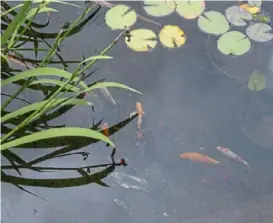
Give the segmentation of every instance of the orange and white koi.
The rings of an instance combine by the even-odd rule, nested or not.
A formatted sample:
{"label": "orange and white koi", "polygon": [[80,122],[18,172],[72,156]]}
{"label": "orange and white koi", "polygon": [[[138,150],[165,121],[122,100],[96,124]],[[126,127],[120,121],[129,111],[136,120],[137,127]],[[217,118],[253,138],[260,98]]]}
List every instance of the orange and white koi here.
{"label": "orange and white koi", "polygon": [[105,122],[101,124],[100,127],[102,129],[102,133],[106,136],[109,137],[110,135],[109,129],[109,125]]}
{"label": "orange and white koi", "polygon": [[246,161],[236,154],[227,148],[220,146],[218,146],[216,147],[218,151],[222,153],[224,155],[230,158],[243,164],[248,167],[249,167],[249,165]]}
{"label": "orange and white koi", "polygon": [[201,163],[215,164],[219,164],[220,162],[202,154],[193,152],[185,152],[187,153],[180,154],[180,158],[189,159],[193,161],[195,161]]}
{"label": "orange and white koi", "polygon": [[140,132],[142,128],[141,128],[143,117],[143,116],[145,113],[143,109],[142,104],[140,102],[136,102],[136,109],[138,116],[137,122],[137,126]]}

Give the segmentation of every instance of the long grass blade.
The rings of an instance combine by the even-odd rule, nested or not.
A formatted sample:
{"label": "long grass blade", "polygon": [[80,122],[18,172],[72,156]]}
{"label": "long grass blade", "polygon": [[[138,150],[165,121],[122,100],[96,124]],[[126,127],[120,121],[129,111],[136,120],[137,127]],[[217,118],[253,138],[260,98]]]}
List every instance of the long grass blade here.
{"label": "long grass blade", "polygon": [[[33,104],[25,106],[12,112],[5,115],[1,118],[1,123],[3,123],[11,119],[38,109],[48,102],[48,100],[45,100],[45,101],[33,103]],[[60,99],[54,100],[54,103],[51,105],[54,106],[57,104],[62,104],[62,106],[67,105],[89,105],[91,103],[83,99],[76,99],[76,98],[68,100],[65,98]],[[68,101],[65,101],[66,100]]]}
{"label": "long grass blade", "polygon": [[73,136],[77,136],[82,137],[91,138],[103,141],[107,143],[113,147],[115,147],[114,143],[107,137],[105,136],[101,133],[100,132],[89,129],[74,127],[63,127],[65,128],[50,129],[28,135],[8,142],[1,145],[1,150],[3,150],[29,143],[41,140],[50,139],[58,137]]}
{"label": "long grass blade", "polygon": [[[54,76],[62,77],[68,79],[72,78],[72,74],[68,72],[57,68],[47,67],[43,67],[41,68],[37,68],[30,70],[28,70],[9,78],[2,81],[1,84],[2,87],[15,81],[16,81],[27,78],[41,76],[43,75]],[[79,82],[79,83],[83,88],[87,88],[87,85],[83,82]],[[75,78],[76,81],[80,79],[76,77]]]}
{"label": "long grass blade", "polygon": [[31,1],[26,1],[20,10],[20,11],[15,17],[11,23],[12,24],[9,24],[7,28],[4,32],[1,39],[1,46],[3,46],[14,33],[21,25],[25,20],[27,14],[29,10],[31,5]]}

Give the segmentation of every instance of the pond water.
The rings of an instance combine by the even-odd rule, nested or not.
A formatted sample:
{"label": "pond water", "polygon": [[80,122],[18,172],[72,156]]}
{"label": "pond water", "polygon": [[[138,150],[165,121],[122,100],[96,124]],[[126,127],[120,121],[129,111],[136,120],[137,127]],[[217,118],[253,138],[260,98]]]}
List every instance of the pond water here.
{"label": "pond water", "polygon": [[[109,188],[94,183],[81,186],[64,188],[24,187],[32,192],[46,199],[46,201],[26,193],[9,183],[2,183],[2,222],[7,223],[27,222],[32,223],[59,222],[64,223],[79,222],[83,223],[124,222],[151,222],[216,223],[229,222],[273,222],[273,174],[272,170],[273,154],[273,55],[272,41],[267,43],[252,42],[252,50],[245,55],[236,57],[222,55],[216,48],[217,37],[210,37],[199,30],[195,20],[186,20],[174,14],[154,20],[162,24],[173,24],[182,27],[187,36],[187,43],[178,49],[170,50],[158,44],[152,52],[137,53],[129,49],[122,40],[107,54],[115,59],[97,62],[94,68],[100,68],[87,81],[102,79],[123,83],[142,92],[142,96],[120,89],[110,89],[114,97],[119,101],[120,109],[112,106],[104,98],[100,99],[101,107],[94,114],[90,108],[76,108],[54,120],[50,124],[64,124],[68,126],[87,127],[91,125],[94,117],[98,120],[102,117],[110,126],[126,118],[135,108],[136,101],[140,101],[146,114],[143,119],[143,138],[138,140],[135,136],[137,130],[136,119],[111,137],[117,148],[116,159],[125,158],[128,163],[127,167],[118,167],[107,177],[102,180]],[[61,46],[62,54],[66,60],[98,54],[118,35],[119,31],[111,31],[104,22],[106,8],[102,8],[96,20],[74,37],[67,39]],[[63,167],[72,167],[92,165],[109,162],[110,147],[106,147],[104,143],[95,143],[79,150],[92,153],[84,162],[82,156],[68,156],[41,162],[38,166]],[[74,19],[80,14],[81,10],[57,5],[60,11],[49,27],[45,28],[45,32],[57,31],[64,22]],[[41,173],[22,168],[22,175],[27,178],[59,178],[80,177],[76,171],[47,172]],[[259,70],[265,73],[267,80],[266,88],[261,92],[250,91],[247,86],[249,76],[253,70]],[[201,153],[220,161],[220,165],[201,164],[179,158],[180,153],[193,152]],[[219,145],[229,148],[247,161],[250,169],[225,157],[215,149]],[[48,150],[40,149],[11,150],[28,162],[48,153]],[[222,12],[235,2],[207,2],[206,10],[216,10]],[[134,28],[147,28],[159,32],[158,26],[142,21],[138,21]],[[139,13],[145,14],[139,2],[123,2],[123,4],[130,5]],[[23,95],[26,100],[36,100],[40,97],[30,92]],[[273,6],[272,2],[265,2],[263,7],[272,12]],[[18,176],[13,169],[5,173]],[[7,161],[2,158],[2,165],[8,165]],[[77,4],[84,6],[83,1]],[[6,89],[11,92],[15,89]]]}

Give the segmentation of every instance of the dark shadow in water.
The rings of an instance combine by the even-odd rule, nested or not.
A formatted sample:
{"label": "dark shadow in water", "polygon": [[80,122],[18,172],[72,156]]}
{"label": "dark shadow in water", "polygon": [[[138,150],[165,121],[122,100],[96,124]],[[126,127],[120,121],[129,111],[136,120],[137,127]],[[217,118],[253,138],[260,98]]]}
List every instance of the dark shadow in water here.
{"label": "dark shadow in water", "polygon": [[[111,156],[111,163],[97,165],[78,167],[63,168],[51,167],[32,167],[32,165],[39,163],[43,161],[69,155],[82,154],[84,159],[86,159],[89,153],[80,153],[82,152],[66,154],[70,152],[100,141],[95,139],[76,137],[62,137],[51,140],[49,145],[45,140],[41,140],[36,143],[28,144],[28,147],[35,148],[49,148],[67,145],[66,146],[51,153],[47,154],[29,162],[26,162],[17,155],[9,150],[1,151],[2,155],[6,157],[12,165],[2,165],[1,178],[2,182],[10,183],[27,192],[36,196],[38,196],[24,189],[21,185],[26,186],[57,188],[72,187],[84,185],[92,183],[96,183],[101,186],[110,187],[101,180],[114,171],[116,166],[127,166],[123,158],[119,162],[115,162],[114,157],[116,150],[114,147]],[[2,171],[8,169],[14,169],[21,175],[19,168],[29,169],[40,172],[51,171],[62,171],[73,170],[78,172],[82,176],[75,178],[53,179],[32,179],[8,175]],[[109,128],[109,132],[110,136],[120,130],[137,117],[137,115],[128,118]],[[99,168],[101,167],[106,167],[101,171],[93,173],[95,174],[90,174],[90,169]],[[89,129],[97,130],[102,120]],[[16,165],[17,162],[20,165]]]}

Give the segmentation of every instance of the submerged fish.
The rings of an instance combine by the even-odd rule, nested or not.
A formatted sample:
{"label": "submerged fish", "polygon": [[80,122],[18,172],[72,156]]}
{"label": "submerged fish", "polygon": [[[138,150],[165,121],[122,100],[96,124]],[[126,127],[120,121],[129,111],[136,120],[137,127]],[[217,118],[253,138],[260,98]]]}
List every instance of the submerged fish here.
{"label": "submerged fish", "polygon": [[226,148],[221,146],[218,146],[216,147],[218,151],[222,153],[224,155],[243,164],[248,167],[249,167],[248,163],[243,159],[239,156],[230,150]]}
{"label": "submerged fish", "polygon": [[100,93],[104,96],[104,98],[114,105],[115,107],[117,104],[117,103],[108,89],[104,87],[100,88],[99,89]]}
{"label": "submerged fish", "polygon": [[202,163],[214,164],[218,164],[221,162],[216,160],[215,160],[207,156],[203,155],[199,153],[191,152],[185,152],[187,153],[180,154],[180,158],[190,159],[190,160]]}
{"label": "submerged fish", "polygon": [[136,102],[136,109],[138,116],[137,122],[137,126],[139,130],[140,131],[141,131],[141,127],[143,118],[143,116],[145,113],[143,109],[142,104],[140,102]]}
{"label": "submerged fish", "polygon": [[105,122],[101,124],[100,127],[102,129],[102,133],[106,136],[109,137],[110,135],[109,129],[109,125]]}

